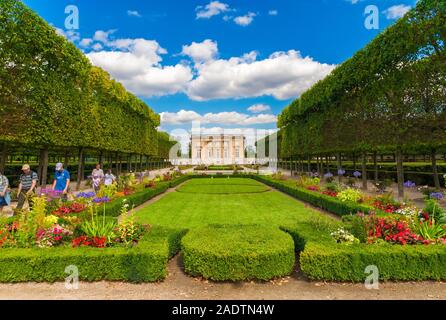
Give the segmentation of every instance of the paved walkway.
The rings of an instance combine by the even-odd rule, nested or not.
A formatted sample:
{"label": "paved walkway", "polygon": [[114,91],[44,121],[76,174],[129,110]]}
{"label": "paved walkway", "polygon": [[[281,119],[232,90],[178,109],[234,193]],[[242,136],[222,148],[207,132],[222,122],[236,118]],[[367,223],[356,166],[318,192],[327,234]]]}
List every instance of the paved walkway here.
{"label": "paved walkway", "polygon": [[53,284],[43,283],[0,284],[0,299],[59,300],[93,300],[97,299],[118,300],[161,300],[165,299],[180,300],[224,300],[228,299],[243,300],[249,299],[258,300],[347,300],[411,300],[415,299],[428,300],[446,299],[446,282],[381,282],[378,290],[369,290],[361,283],[332,283],[308,281],[297,269],[291,276],[267,282],[228,282],[218,283],[188,276],[184,271],[181,256],[177,256],[168,263],[168,277],[164,282],[137,284],[118,282],[80,282],[78,290],[67,290],[62,281]]}

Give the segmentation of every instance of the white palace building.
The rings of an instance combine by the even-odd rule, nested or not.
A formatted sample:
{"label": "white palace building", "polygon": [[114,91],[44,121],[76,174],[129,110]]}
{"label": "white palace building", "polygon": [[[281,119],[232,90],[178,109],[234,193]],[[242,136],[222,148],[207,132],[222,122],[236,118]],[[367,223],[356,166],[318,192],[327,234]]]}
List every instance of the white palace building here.
{"label": "white palace building", "polygon": [[202,164],[209,165],[213,164],[217,165],[236,164],[245,164],[245,156],[246,138],[242,135],[234,135],[220,134],[216,135],[194,134],[191,137],[191,142],[192,164],[197,165]]}

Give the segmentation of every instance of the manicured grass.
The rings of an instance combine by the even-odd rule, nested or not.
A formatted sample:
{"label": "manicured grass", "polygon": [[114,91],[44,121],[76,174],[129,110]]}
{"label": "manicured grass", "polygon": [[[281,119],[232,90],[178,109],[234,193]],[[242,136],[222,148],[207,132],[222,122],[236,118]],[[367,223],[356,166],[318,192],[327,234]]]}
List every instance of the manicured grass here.
{"label": "manicured grass", "polygon": [[[252,224],[272,226],[294,225],[297,220],[312,214],[317,215],[315,211],[305,207],[305,205],[277,191],[257,193],[225,194],[215,194],[195,193],[175,192],[168,194],[158,201],[142,209],[135,214],[139,222],[155,225],[159,225],[176,228],[191,228],[215,224]],[[263,184],[251,179],[241,178],[201,179],[189,180],[182,188],[203,190],[207,188],[226,188],[234,192],[238,189],[245,190],[249,187],[257,187],[266,188]]]}
{"label": "manicured grass", "polygon": [[177,189],[178,192],[198,194],[235,194],[252,193],[265,192],[271,189],[265,185],[262,185],[253,180],[237,178],[230,179],[218,178],[215,179],[203,179],[191,180],[186,184]]}

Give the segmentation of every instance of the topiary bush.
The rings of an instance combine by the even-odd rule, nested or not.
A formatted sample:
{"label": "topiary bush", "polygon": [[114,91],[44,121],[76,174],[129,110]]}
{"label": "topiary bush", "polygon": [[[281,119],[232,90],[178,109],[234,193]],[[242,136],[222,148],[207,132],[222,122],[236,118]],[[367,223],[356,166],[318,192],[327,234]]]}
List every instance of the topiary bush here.
{"label": "topiary bush", "polygon": [[217,281],[262,280],[268,280],[278,277],[289,275],[293,271],[295,263],[295,253],[293,240],[291,236],[277,228],[253,225],[214,225],[191,230],[182,240],[182,249],[185,271],[193,276],[198,276]]}

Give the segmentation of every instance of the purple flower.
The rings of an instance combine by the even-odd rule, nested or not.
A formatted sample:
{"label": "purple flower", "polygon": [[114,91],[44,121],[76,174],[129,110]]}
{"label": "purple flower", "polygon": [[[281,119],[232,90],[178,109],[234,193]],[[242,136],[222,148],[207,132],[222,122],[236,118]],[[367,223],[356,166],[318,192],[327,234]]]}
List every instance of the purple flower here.
{"label": "purple flower", "polygon": [[43,195],[47,196],[49,198],[53,198],[51,199],[58,198],[64,193],[62,191],[54,190],[46,188],[44,188],[40,190],[40,194]]}
{"label": "purple flower", "polygon": [[361,177],[362,174],[360,173],[362,172],[356,171],[353,173],[353,176],[357,178]]}
{"label": "purple flower", "polygon": [[413,182],[409,180],[404,183],[404,187],[409,188],[415,188],[416,186],[417,185]]}
{"label": "purple flower", "polygon": [[433,199],[438,200],[442,200],[444,197],[443,193],[439,192],[434,192],[430,194],[430,198]]}
{"label": "purple flower", "polygon": [[107,197],[102,197],[100,198],[94,198],[92,201],[97,204],[109,202],[111,200]]}
{"label": "purple flower", "polygon": [[326,178],[332,178],[334,175],[330,172],[327,173],[323,176]]}
{"label": "purple flower", "polygon": [[84,193],[86,192],[81,192],[75,197],[79,198],[83,198],[88,199],[95,197],[95,193],[94,192],[90,192]]}
{"label": "purple flower", "polygon": [[341,169],[338,170],[338,174],[339,176],[343,176],[346,172],[345,170],[341,168]]}

